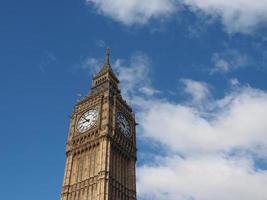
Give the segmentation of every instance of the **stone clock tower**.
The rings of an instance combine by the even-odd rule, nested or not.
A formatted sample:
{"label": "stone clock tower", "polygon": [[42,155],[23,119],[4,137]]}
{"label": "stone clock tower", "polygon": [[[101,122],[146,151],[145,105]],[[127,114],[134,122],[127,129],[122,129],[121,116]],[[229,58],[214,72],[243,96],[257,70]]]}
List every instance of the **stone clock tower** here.
{"label": "stone clock tower", "polygon": [[122,97],[118,86],[119,81],[113,72],[110,65],[109,58],[109,49],[107,49],[105,62],[100,72],[93,77],[91,90],[87,96],[76,104],[75,109],[71,116],[69,132],[66,150],[66,164],[61,196],[61,200],[136,200],[136,180],[135,173],[136,151],[136,133],[135,128],[136,124],[134,114],[131,108]]}

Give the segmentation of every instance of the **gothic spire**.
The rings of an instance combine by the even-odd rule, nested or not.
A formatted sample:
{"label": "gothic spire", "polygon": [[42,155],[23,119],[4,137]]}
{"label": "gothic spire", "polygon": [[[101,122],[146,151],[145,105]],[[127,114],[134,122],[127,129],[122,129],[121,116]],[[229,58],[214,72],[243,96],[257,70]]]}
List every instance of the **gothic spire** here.
{"label": "gothic spire", "polygon": [[100,73],[110,70],[111,70],[110,59],[110,49],[108,48],[106,48],[106,51],[105,62],[101,70],[100,69]]}
{"label": "gothic spire", "polygon": [[110,58],[110,48],[106,48],[106,52],[105,65],[110,65],[109,56]]}
{"label": "gothic spire", "polygon": [[110,58],[110,49],[108,48],[106,48],[105,62],[104,63],[101,70],[94,76],[94,80],[95,79],[107,73],[115,79],[116,79],[117,82],[119,82],[119,81],[116,76],[113,72],[112,67],[111,69]]}

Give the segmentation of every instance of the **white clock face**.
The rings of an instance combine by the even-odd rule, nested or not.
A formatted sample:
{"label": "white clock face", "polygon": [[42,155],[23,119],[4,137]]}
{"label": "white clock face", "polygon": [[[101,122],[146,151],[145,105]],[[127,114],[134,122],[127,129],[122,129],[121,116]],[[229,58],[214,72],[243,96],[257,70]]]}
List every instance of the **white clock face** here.
{"label": "white clock face", "polygon": [[120,131],[126,136],[130,136],[131,132],[130,125],[128,121],[124,115],[120,112],[118,112],[116,118],[117,124]]}
{"label": "white clock face", "polygon": [[98,117],[98,113],[96,109],[91,109],[87,111],[80,117],[80,118],[77,123],[77,130],[81,133],[82,133],[88,130],[94,125],[95,125],[96,122]]}

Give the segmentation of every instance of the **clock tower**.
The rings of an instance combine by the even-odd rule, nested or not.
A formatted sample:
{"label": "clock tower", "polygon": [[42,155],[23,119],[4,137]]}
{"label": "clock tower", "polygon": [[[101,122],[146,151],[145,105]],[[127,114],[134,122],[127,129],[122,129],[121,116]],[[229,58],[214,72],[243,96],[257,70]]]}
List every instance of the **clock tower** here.
{"label": "clock tower", "polygon": [[132,109],[122,97],[119,87],[119,81],[113,72],[109,60],[109,49],[107,49],[105,62],[101,70],[93,77],[91,89],[88,95],[77,103],[71,116],[66,148],[66,160],[65,171],[61,195],[61,200],[136,200],[136,178],[135,173],[136,151],[136,136],[135,125],[136,127],[135,117]]}

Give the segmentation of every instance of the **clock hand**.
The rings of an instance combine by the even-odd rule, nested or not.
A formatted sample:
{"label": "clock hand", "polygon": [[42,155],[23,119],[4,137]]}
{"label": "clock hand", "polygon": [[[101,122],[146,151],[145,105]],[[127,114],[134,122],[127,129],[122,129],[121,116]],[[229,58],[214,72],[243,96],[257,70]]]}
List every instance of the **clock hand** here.
{"label": "clock hand", "polygon": [[83,116],[82,115],[81,119],[85,120],[87,119]]}
{"label": "clock hand", "polygon": [[86,119],[83,115],[81,118],[86,121],[89,122],[90,120],[91,119]]}
{"label": "clock hand", "polygon": [[86,122],[90,122],[90,119],[82,118],[84,121],[82,123],[84,124]]}
{"label": "clock hand", "polygon": [[90,122],[90,119],[84,119],[88,122]]}

